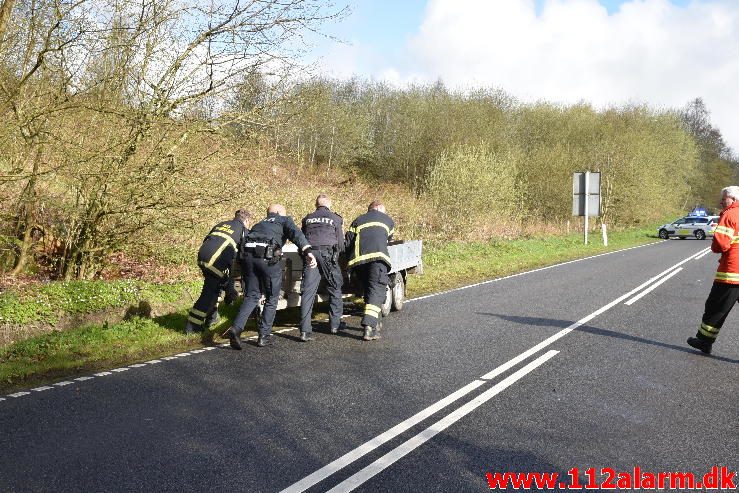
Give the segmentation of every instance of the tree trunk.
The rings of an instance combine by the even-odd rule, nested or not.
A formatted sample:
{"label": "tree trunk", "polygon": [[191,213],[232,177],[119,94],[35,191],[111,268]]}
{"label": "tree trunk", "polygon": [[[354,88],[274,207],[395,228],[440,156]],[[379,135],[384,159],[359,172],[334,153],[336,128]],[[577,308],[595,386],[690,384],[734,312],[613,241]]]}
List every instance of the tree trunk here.
{"label": "tree trunk", "polygon": [[37,197],[36,194],[36,187],[42,153],[42,146],[39,145],[33,154],[32,171],[27,184],[20,198],[18,206],[19,214],[17,222],[16,237],[21,241],[16,251],[13,268],[9,274],[16,275],[20,273],[27,264],[33,241],[32,232],[36,224],[35,218]]}

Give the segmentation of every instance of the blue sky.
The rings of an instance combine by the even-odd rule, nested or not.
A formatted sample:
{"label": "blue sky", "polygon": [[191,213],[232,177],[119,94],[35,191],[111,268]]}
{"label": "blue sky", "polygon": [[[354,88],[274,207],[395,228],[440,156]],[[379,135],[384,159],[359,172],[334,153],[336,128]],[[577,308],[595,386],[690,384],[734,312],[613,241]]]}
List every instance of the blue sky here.
{"label": "blue sky", "polygon": [[343,41],[320,40],[309,55],[319,60],[317,73],[342,79],[357,76],[399,85],[434,82],[439,79],[452,88],[497,87],[524,102],[542,100],[565,104],[587,102],[598,108],[626,104],[647,104],[656,108],[680,108],[696,97],[702,97],[728,144],[739,152],[739,93],[736,89],[739,79],[739,0],[347,0],[353,12],[341,21],[323,26],[323,32]]}

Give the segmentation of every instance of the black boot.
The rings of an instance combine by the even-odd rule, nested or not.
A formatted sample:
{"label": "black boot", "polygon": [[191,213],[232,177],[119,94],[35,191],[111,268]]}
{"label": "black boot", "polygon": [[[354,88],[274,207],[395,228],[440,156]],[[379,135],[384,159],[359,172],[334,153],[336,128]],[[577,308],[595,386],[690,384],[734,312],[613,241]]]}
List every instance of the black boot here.
{"label": "black boot", "polygon": [[273,343],[272,337],[268,334],[263,336],[259,335],[257,343],[258,348],[259,347],[263,347],[272,345]]}
{"label": "black boot", "polygon": [[690,346],[699,350],[706,354],[710,354],[712,349],[712,342],[707,341],[707,340],[696,337],[688,337],[687,342]]}
{"label": "black boot", "polygon": [[241,350],[242,348],[240,338],[236,328],[232,326],[223,333],[222,336],[224,338],[228,338],[230,343],[230,347],[236,350]]}

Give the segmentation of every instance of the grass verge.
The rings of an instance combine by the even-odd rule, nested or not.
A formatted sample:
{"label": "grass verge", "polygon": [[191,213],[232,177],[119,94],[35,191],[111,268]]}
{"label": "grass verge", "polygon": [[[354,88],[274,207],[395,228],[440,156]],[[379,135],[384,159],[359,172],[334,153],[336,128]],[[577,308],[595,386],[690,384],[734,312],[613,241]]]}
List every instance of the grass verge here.
{"label": "grass verge", "polygon": [[[212,343],[213,337],[225,329],[236,314],[236,306],[230,306],[221,311],[221,322],[204,335],[188,335],[183,333],[186,316],[185,310],[151,319],[135,318],[116,324],[93,326],[46,334],[0,347],[0,393],[50,382],[56,379],[126,365]],[[568,236],[468,243],[439,243],[429,242],[424,244],[424,276],[409,276],[407,295],[411,297],[436,292],[539,267],[656,241],[653,228],[610,233],[608,247],[604,246],[599,236],[593,235],[590,245],[584,245],[581,236]],[[295,310],[278,312],[277,325],[294,324],[297,320]],[[17,313],[26,313],[31,310],[16,298]],[[72,296],[59,286],[52,288],[60,296]],[[118,300],[118,295],[110,294],[111,299]],[[150,288],[140,287],[139,294]],[[126,298],[125,303],[136,300]]]}

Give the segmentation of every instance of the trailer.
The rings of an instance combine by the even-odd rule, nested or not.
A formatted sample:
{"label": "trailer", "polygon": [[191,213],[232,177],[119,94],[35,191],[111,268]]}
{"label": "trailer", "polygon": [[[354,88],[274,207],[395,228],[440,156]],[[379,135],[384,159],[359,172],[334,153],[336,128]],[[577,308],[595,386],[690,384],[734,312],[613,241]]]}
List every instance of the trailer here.
{"label": "trailer", "polygon": [[[422,240],[397,241],[391,241],[388,245],[388,251],[392,264],[389,273],[390,280],[385,301],[381,307],[383,316],[387,316],[392,311],[402,311],[406,296],[407,275],[423,273],[422,252]],[[283,256],[281,262],[283,270],[283,282],[277,309],[282,309],[300,306],[301,298],[301,285],[303,265],[302,257],[294,244],[287,244],[282,248]],[[346,261],[343,257],[340,261],[344,278],[342,293],[344,299],[363,295],[360,288],[347,276]],[[316,298],[316,302],[328,301],[328,294],[325,288],[325,281],[321,280]],[[241,293],[240,270],[237,261],[232,276],[237,291]]]}

